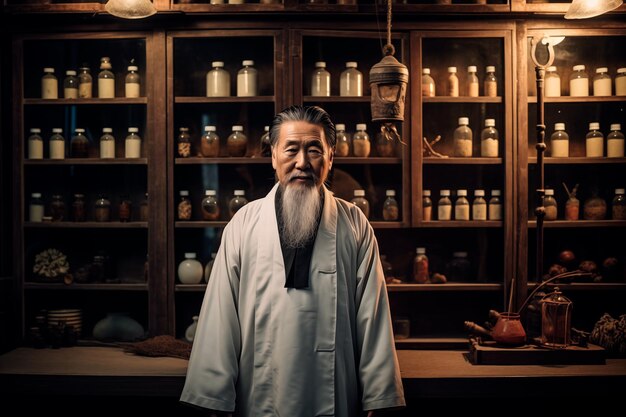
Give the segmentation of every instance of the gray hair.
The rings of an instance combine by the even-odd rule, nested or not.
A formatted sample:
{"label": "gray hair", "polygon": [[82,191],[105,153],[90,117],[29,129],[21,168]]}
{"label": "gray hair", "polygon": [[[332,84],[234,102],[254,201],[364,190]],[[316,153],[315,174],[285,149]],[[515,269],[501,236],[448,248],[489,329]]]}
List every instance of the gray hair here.
{"label": "gray hair", "polygon": [[284,122],[293,121],[303,121],[318,125],[323,128],[326,141],[330,148],[334,148],[336,143],[336,133],[335,126],[331,120],[329,115],[323,108],[316,106],[292,106],[283,110],[274,117],[270,131],[270,143],[272,147],[277,143],[281,127]]}

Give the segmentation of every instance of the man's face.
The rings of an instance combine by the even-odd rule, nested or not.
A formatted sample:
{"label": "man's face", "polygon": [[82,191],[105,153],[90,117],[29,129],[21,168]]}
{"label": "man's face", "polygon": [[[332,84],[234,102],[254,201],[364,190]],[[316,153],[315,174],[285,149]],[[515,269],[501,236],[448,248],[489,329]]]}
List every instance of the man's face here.
{"label": "man's face", "polygon": [[293,185],[303,185],[320,187],[326,179],[332,165],[333,151],[327,144],[323,128],[318,125],[303,121],[289,121],[282,124],[279,133],[279,137],[272,150],[272,165],[282,186]]}

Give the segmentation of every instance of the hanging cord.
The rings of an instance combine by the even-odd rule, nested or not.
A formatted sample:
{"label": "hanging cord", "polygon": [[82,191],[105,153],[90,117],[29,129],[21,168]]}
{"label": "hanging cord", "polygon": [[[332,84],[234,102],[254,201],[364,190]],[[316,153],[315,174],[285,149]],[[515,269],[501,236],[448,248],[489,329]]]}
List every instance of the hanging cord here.
{"label": "hanging cord", "polygon": [[391,39],[392,5],[392,0],[387,0],[387,44],[383,47],[383,52],[385,56],[394,55],[395,49],[392,43]]}

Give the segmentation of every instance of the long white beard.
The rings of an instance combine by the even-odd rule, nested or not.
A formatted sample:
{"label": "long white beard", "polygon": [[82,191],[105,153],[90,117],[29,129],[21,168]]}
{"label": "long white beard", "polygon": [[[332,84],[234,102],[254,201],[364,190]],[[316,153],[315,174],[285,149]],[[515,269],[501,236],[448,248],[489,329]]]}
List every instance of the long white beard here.
{"label": "long white beard", "polygon": [[318,217],[321,204],[321,196],[320,191],[314,184],[308,185],[303,185],[288,183],[282,189],[281,213],[283,222],[282,229],[282,235],[283,241],[289,248],[301,248],[315,234],[318,223]]}

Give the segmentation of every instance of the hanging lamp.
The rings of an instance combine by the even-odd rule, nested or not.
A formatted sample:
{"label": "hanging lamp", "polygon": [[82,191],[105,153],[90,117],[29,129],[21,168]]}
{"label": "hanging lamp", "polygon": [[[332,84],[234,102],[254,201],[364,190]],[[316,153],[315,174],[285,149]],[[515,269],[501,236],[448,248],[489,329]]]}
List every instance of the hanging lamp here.
{"label": "hanging lamp", "polygon": [[595,17],[613,10],[617,8],[623,4],[623,0],[573,0],[565,15],[565,19],[582,19]]}
{"label": "hanging lamp", "polygon": [[153,3],[149,0],[109,0],[105,6],[105,10],[112,15],[122,18],[129,19],[139,19],[148,17],[157,13],[157,11]]}

